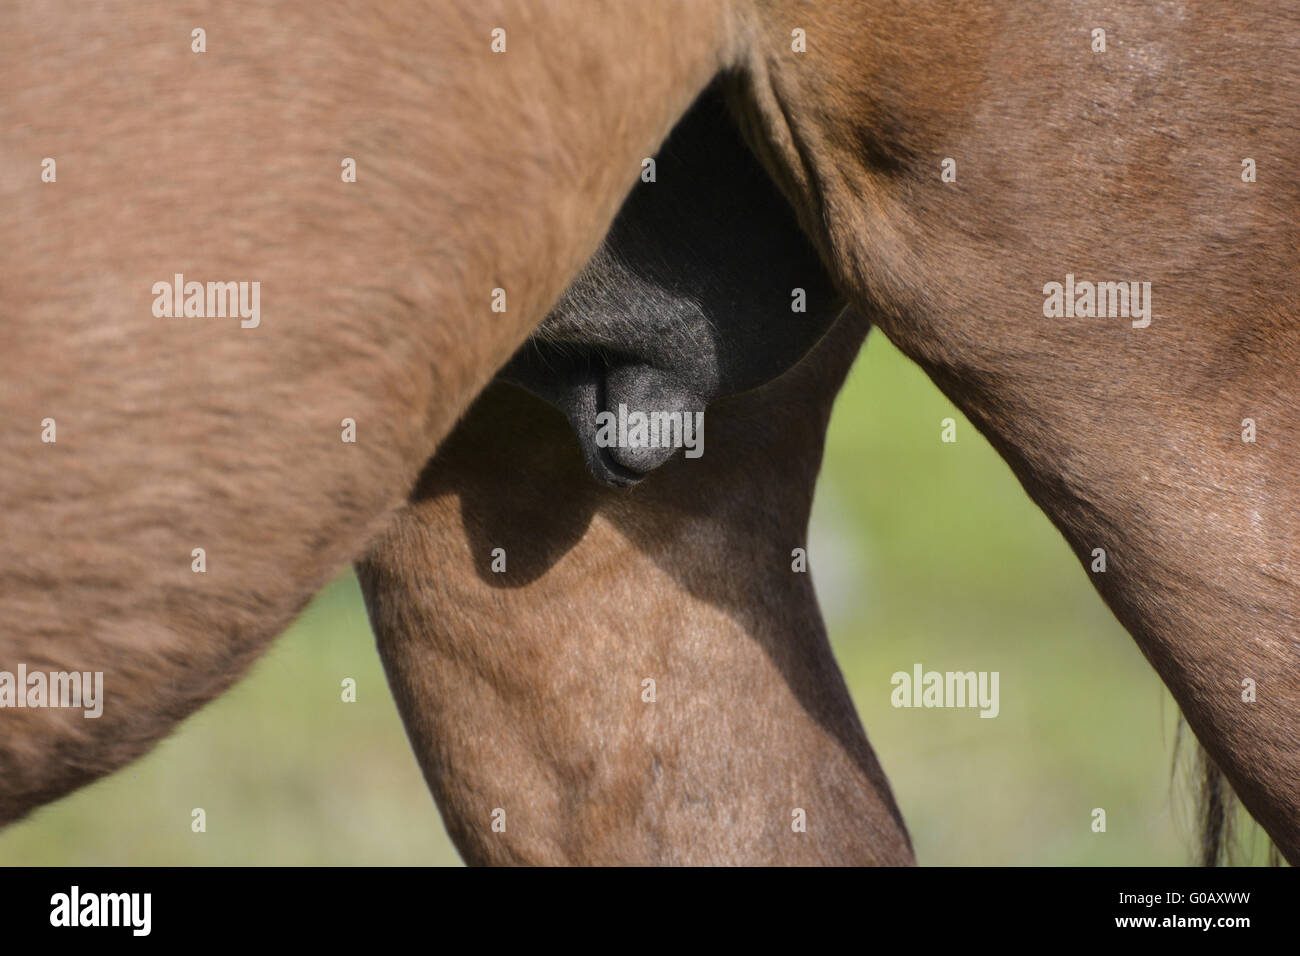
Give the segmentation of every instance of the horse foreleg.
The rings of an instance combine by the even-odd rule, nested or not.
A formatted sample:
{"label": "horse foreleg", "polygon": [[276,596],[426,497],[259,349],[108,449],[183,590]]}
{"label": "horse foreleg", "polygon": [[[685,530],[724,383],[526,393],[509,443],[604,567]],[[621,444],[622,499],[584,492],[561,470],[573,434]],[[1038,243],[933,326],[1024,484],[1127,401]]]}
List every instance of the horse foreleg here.
{"label": "horse foreleg", "polygon": [[430,464],[412,501],[359,569],[379,648],[410,739],[455,844],[470,863],[913,863],[904,824],[832,656],[808,575],[792,570],[791,551],[803,545],[830,404],[861,339],[863,323],[846,315],[806,362],[765,388],[710,408],[705,455],[694,460],[675,459],[629,494],[594,483],[563,417],[523,393],[501,385],[488,391]]}

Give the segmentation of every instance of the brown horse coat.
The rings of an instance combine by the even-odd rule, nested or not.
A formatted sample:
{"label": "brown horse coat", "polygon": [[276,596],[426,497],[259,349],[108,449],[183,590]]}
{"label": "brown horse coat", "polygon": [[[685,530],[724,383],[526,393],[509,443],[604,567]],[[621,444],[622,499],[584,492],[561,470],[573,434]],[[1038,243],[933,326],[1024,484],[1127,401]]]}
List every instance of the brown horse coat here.
{"label": "brown horse coat", "polygon": [[[1,661],[107,671],[109,691],[132,703],[88,722],[55,710],[7,712],[0,747],[0,820],[10,819],[138,755],[183,716],[228,685],[332,572],[380,533],[455,418],[536,323],[596,246],[636,171],[699,90],[723,67],[734,71],[733,109],[846,293],[972,417],[1087,564],[1098,547],[1109,557],[1096,585],[1173,692],[1191,726],[1284,854],[1300,860],[1300,683],[1296,661],[1300,552],[1296,513],[1297,361],[1296,109],[1300,102],[1296,13],[1270,4],[977,5],[703,1],[656,4],[407,3],[358,17],[341,4],[288,4],[228,17],[147,3],[124,19],[97,8],[12,4],[1,16],[4,217],[0,261],[8,378],[0,427]],[[170,276],[262,282],[262,325],[244,330],[218,319],[155,319],[148,290]],[[1049,289],[1074,281],[1149,284],[1149,316],[1054,307]],[[338,442],[342,417],[365,429],[365,445]],[[358,158],[358,183],[336,179],[345,156]],[[489,52],[492,28],[507,29],[508,53]],[[42,158],[58,159],[58,182],[40,181]],[[58,443],[40,442],[43,419],[58,420]],[[489,311],[493,288],[507,290],[507,312]],[[203,26],[208,52],[191,53],[191,30]],[[193,548],[206,548],[208,572],[191,571]]]}

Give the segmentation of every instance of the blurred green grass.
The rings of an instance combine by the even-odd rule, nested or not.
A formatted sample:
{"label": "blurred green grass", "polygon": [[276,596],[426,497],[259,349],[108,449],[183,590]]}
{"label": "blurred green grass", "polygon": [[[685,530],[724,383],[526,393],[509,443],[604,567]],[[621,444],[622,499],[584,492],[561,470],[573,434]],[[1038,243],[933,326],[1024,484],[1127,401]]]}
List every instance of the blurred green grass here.
{"label": "blurred green grass", "polygon": [[[813,518],[809,559],[836,652],[868,732],[894,787],[922,864],[1180,864],[1193,861],[1189,787],[1170,776],[1177,710],[1162,684],[1092,589],[1085,572],[997,455],[929,381],[879,334],[871,335],[836,406]],[[355,579],[347,574],[324,592],[238,686],[189,720],[146,758],[0,832],[0,863],[62,865],[155,864],[457,864],[458,860],[416,766],[384,679]],[[976,710],[894,709],[889,676],[917,663],[929,670],[999,671],[1000,715],[982,720]],[[207,833],[192,833],[190,812],[197,806],[207,811]],[[957,443],[940,442],[940,421],[957,419]],[[357,703],[340,701],[343,678],[357,680]],[[1091,832],[1094,807],[1106,809],[1107,831]],[[1252,858],[1263,860],[1264,841],[1255,839]]]}

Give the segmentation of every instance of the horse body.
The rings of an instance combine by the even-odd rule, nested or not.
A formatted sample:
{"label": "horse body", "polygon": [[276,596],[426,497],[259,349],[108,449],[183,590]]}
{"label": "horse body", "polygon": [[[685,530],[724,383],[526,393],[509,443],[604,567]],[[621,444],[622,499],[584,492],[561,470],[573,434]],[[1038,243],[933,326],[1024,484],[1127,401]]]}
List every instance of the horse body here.
{"label": "horse body", "polygon": [[[844,307],[784,202],[762,175],[711,89],[676,128],[659,154],[656,179],[636,186],[597,255],[501,376],[546,398],[568,417],[578,448],[560,418],[517,389],[501,383],[482,395],[425,471],[410,501],[358,569],[380,650],[415,751],[461,855],[475,863],[907,864],[914,861],[906,829],[839,674],[801,558],[830,406],[868,328],[865,319]],[[684,394],[705,425],[702,456],[657,447],[654,466],[634,472],[606,458],[591,436],[596,407],[626,402],[646,414],[678,411]]]}
{"label": "horse body", "polygon": [[808,574],[793,572],[791,552],[806,545],[806,528],[829,408],[866,327],[850,313],[803,364],[767,387],[710,407],[710,450],[697,461],[677,456],[631,492],[600,487],[583,470],[583,458],[563,419],[520,391],[500,384],[488,390],[440,450],[411,499],[358,570],[386,671],[417,755],[455,845],[470,863],[619,864],[911,864],[912,847],[885,777],[868,743],[830,649]]}
{"label": "horse body", "polygon": [[[797,56],[773,30],[752,51],[737,109],[843,285],[902,350],[919,362],[988,437],[1090,569],[1098,547],[1107,552],[1108,568],[1091,579],[1170,688],[1193,729],[1244,802],[1290,860],[1300,859],[1300,671],[1296,667],[1300,614],[1300,496],[1294,464],[1300,402],[1300,278],[1295,218],[1300,188],[1287,171],[1300,143],[1293,117],[1300,108],[1300,19],[1271,5],[1179,4],[1177,17],[1150,5],[1123,5],[1107,24],[1088,22],[1075,8],[883,9],[865,3],[801,8],[813,55]],[[1121,315],[1049,317],[1048,285],[1071,276],[1150,283],[1150,322]],[[1108,27],[1108,52],[1094,54],[1088,41],[1092,27]],[[1268,436],[1243,442],[1244,419],[1267,424]],[[1243,181],[1244,158],[1273,178]],[[956,182],[941,181],[943,159],[956,158]],[[1251,701],[1247,679],[1262,691]]]}
{"label": "horse body", "polygon": [[[7,712],[0,741],[0,822],[138,755],[184,715],[229,684],[324,580],[383,532],[442,438],[590,257],[646,157],[710,79],[726,73],[732,110],[841,289],[944,389],[990,439],[1085,562],[1104,548],[1109,568],[1092,579],[1171,689],[1199,738],[1288,859],[1300,859],[1300,675],[1296,668],[1298,534],[1296,524],[1297,291],[1294,158],[1300,85],[1295,13],[1260,4],[1119,5],[1102,25],[1077,8],[708,1],[661,5],[410,4],[360,20],[340,5],[286,5],[225,21],[149,4],[130,23],[76,7],[84,29],[21,5],[4,13],[5,127],[3,282],[7,355],[21,374],[4,395],[0,661],[106,671],[106,694],[127,704],[91,722],[49,711]],[[450,713],[424,716],[404,684],[468,647],[442,629],[454,652],[431,649],[421,617],[450,611],[422,604],[409,617],[390,607],[375,618],[400,701],[435,792]],[[262,280],[262,322],[256,330],[149,315],[149,287],[171,277]],[[1123,315],[1052,312],[1046,291],[1073,276],[1148,288],[1149,323]],[[819,752],[856,783],[873,780],[861,742]],[[463,621],[481,624],[492,595],[470,577],[444,592],[480,609]],[[591,845],[546,839],[513,853],[595,858]],[[427,554],[466,556],[442,494],[431,521],[452,541]],[[337,441],[343,416],[372,431],[355,448]],[[205,19],[211,52],[191,55],[184,38]],[[624,729],[647,715],[622,698],[610,719]],[[357,184],[336,181],[339,158],[360,152]],[[746,674],[778,692],[777,672],[748,657]],[[39,182],[40,157],[63,155],[57,184]],[[616,666],[614,647],[577,657],[583,666]],[[628,556],[602,520],[592,545]],[[762,625],[713,622],[715,635],[765,632]],[[59,420],[58,444],[40,446],[38,422]],[[492,28],[508,30],[508,53],[489,52]],[[190,571],[191,548],[208,550],[208,573]],[[488,311],[493,288],[507,290],[507,312]],[[1107,51],[1090,49],[1090,30],[1107,28]],[[1258,424],[1258,440],[1241,441],[1244,418]],[[1245,159],[1258,165],[1259,182],[1242,181]],[[778,709],[797,719],[796,691]],[[240,36],[219,55],[214,37]],[[470,767],[472,740],[454,761]]]}
{"label": "horse body", "polygon": [[[717,3],[683,2],[641,11],[610,3],[536,13],[528,3],[404,4],[361,12],[344,4],[268,4],[226,13],[161,3],[136,5],[128,18],[106,8],[16,3],[0,14],[0,57],[8,67],[0,100],[6,205],[0,258],[6,359],[0,456],[0,662],[49,670],[104,671],[107,705],[98,721],[57,709],[6,709],[0,716],[0,823],[136,758],[186,715],[230,685],[340,566],[366,552],[458,416],[536,324],[595,249],[641,164],[719,67],[724,12]],[[241,329],[239,318],[157,318],[151,287],[178,274],[197,281],[260,281],[260,325]],[[491,30],[505,23],[515,35],[504,56],[491,52]],[[357,422],[357,443],[340,441],[342,419]],[[341,181],[341,162],[357,159],[357,183]],[[42,182],[42,158],[56,159],[56,181]],[[193,29],[206,30],[206,53],[193,53]],[[492,312],[493,289],[506,289],[506,311]],[[44,419],[56,422],[55,443],[41,443]],[[206,553],[206,572],[194,571],[194,548]]]}

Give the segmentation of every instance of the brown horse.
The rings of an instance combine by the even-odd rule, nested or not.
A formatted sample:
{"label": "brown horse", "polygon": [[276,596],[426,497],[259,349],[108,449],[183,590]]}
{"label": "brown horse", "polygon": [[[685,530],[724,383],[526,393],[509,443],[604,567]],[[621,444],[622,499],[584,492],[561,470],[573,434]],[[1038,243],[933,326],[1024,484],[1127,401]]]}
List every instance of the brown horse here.
{"label": "brown horse", "polygon": [[[843,307],[784,204],[733,129],[720,100],[711,90],[678,126],[658,156],[655,180],[637,185],[598,255],[503,376],[545,395],[567,414],[569,423],[517,389],[502,384],[486,391],[428,467],[412,498],[359,570],[383,659],[415,750],[456,846],[470,863],[911,863],[907,834],[833,658],[809,580],[799,565],[830,406],[866,331],[866,322],[850,311],[798,366],[766,387],[751,390],[800,357]],[[672,446],[603,449],[595,443],[592,415],[628,403],[633,413],[700,414],[705,441],[669,460]]]}
{"label": "brown horse", "polygon": [[[887,42],[856,34],[831,16],[818,34],[829,41],[819,57],[804,62],[772,46],[766,74],[752,66],[738,77],[732,101],[844,283],[863,307],[876,307],[891,337],[918,359],[984,430],[1077,549],[1105,596],[1170,686],[1212,754],[1212,780],[1221,767],[1289,857],[1296,854],[1297,685],[1290,666],[1295,628],[1295,528],[1284,504],[1296,496],[1277,457],[1294,427],[1286,414],[1295,362],[1293,240],[1278,192],[1249,200],[1257,158],[1234,159],[1215,177],[1198,172],[1199,193],[1191,194],[1148,155],[1158,108],[1146,105],[1129,150],[1105,156],[1094,137],[1077,144],[1088,173],[1050,162],[1053,126],[1019,128],[1002,113],[958,129],[975,166],[975,188],[959,185],[957,161],[926,140],[927,78],[947,75],[961,82],[982,60],[983,46],[949,49],[948,71],[887,74],[875,88],[854,78],[852,62],[889,62]],[[1179,122],[1157,163],[1200,171],[1217,136],[1216,103],[1231,95],[1202,81],[1181,88],[1149,65],[1139,89]],[[1048,121],[1075,105],[1087,117],[1085,94],[1119,106],[1135,81],[1105,64],[1105,40],[1088,32],[1083,79],[1041,81],[1028,71],[993,88],[992,103],[1007,103],[1041,82],[1057,98],[1040,107]],[[1229,223],[1244,214],[1254,225],[1248,248],[1266,261],[1274,295],[1224,333],[1209,322],[1209,303],[1259,299],[1229,259]],[[1109,52],[1131,65],[1156,50],[1175,58],[1214,31],[1194,21],[1176,29],[1135,15]],[[1260,16],[1246,12],[1235,27],[1240,65],[1247,49],[1277,48],[1271,91],[1295,103],[1295,58]],[[425,614],[381,630],[382,642],[415,640],[435,656],[452,641]],[[1014,142],[1034,161],[1035,191],[1012,194],[996,175]],[[1289,132],[1265,115],[1241,120],[1263,155],[1282,156]],[[1110,230],[1106,217],[1120,214],[1181,224],[1152,238]],[[966,36],[998,49],[997,23],[972,21]],[[1282,444],[1259,448],[1255,429],[1260,413],[1272,421]],[[1230,368],[1188,377],[1213,350],[1231,356]],[[888,95],[910,105],[898,127],[871,113],[899,107]],[[433,507],[420,503],[409,520],[445,532],[447,520],[419,516]],[[418,671],[409,652],[386,658],[396,675]],[[1242,213],[1210,212],[1234,194],[1246,204]],[[422,563],[421,554],[394,548],[386,561]],[[1235,569],[1227,581],[1210,555],[1230,555]],[[835,94],[843,115],[808,107]],[[434,786],[452,764],[424,762]],[[1022,213],[1012,227],[997,212],[1000,201]],[[476,482],[466,470],[437,494]],[[1140,416],[1114,394],[1144,397]],[[892,25],[897,34],[918,33],[911,21]],[[1243,90],[1265,88],[1243,73]],[[407,714],[420,708],[417,694],[406,701]],[[1153,310],[1153,289],[1168,306]],[[438,749],[429,735],[415,747]],[[1052,273],[1053,257],[1070,265]],[[487,446],[491,430],[474,431]]]}
{"label": "brown horse", "polygon": [[[685,2],[642,11],[571,4],[539,17],[528,5],[406,4],[362,12],[341,4],[268,4],[226,13],[157,2],[136,5],[130,18],[82,5],[8,4],[0,15],[0,57],[8,65],[0,95],[6,205],[0,263],[7,361],[0,456],[0,659],[8,670],[103,671],[108,704],[97,721],[54,707],[0,710],[0,823],[136,758],[193,710],[228,687],[340,567],[363,554],[407,497],[438,443],[591,256],[640,167],[724,61],[716,41],[729,30],[721,7]],[[257,324],[189,309],[158,309],[155,290],[179,275],[200,283],[260,283]],[[493,53],[491,31],[505,18],[516,34],[506,54]]]}
{"label": "brown horse", "polygon": [[[850,312],[807,361],[770,386],[712,407],[708,414],[709,450],[697,462],[678,456],[633,492],[605,489],[584,474],[581,454],[563,418],[508,385],[490,388],[432,462],[410,503],[359,570],[380,648],[409,735],[453,840],[466,860],[475,863],[911,863],[912,853],[903,824],[835,664],[807,574],[792,572],[791,551],[803,545],[830,402],[866,328]],[[492,553],[500,548],[505,569],[494,573]]]}
{"label": "brown horse", "polygon": [[[91,723],[45,709],[7,712],[0,754],[0,819],[9,819],[129,760],[234,679],[330,573],[380,534],[456,417],[535,326],[594,249],[644,158],[714,75],[729,75],[732,113],[797,212],[837,285],[953,398],[999,450],[1088,567],[1102,548],[1109,565],[1092,579],[1174,694],[1200,740],[1289,860],[1300,859],[1300,677],[1295,666],[1300,538],[1294,513],[1297,376],[1296,180],[1284,173],[1299,135],[1287,120],[1300,100],[1295,13],[1260,4],[1107,7],[1105,23],[1075,9],[700,0],[646,6],[413,3],[359,21],[344,6],[292,4],[229,18],[143,4],[129,23],[77,7],[68,18],[11,5],[3,20],[6,221],[2,277],[12,368],[4,406],[0,659],[111,674],[124,703]],[[151,315],[148,290],[182,272],[201,281],[262,281],[261,325]],[[341,418],[371,431],[364,445],[339,442]],[[357,182],[337,179],[344,158],[356,158]],[[193,549],[204,547],[209,570],[193,572]]]}

